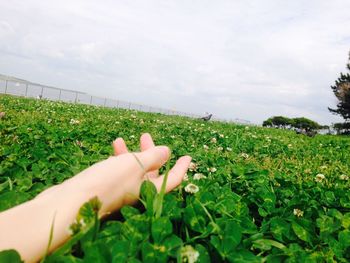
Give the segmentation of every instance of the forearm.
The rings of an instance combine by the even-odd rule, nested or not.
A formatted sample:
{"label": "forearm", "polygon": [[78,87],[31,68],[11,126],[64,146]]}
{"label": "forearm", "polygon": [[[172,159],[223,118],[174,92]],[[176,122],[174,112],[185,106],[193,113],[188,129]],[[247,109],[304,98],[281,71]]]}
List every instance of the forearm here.
{"label": "forearm", "polygon": [[23,259],[29,262],[36,262],[43,256],[49,243],[50,231],[52,224],[54,224],[53,240],[50,249],[51,250],[56,248],[69,238],[69,227],[75,219],[81,205],[89,199],[89,194],[77,188],[77,192],[66,191],[66,188],[61,191],[56,191],[51,194],[46,194],[4,212],[0,214],[0,231],[1,235],[0,242],[0,250],[7,249],[16,249],[20,254]]}
{"label": "forearm", "polygon": [[[125,191],[128,187],[125,183],[112,182],[118,180],[118,173],[116,169],[120,160],[110,158],[91,167],[61,184],[48,189],[32,200],[1,213],[0,216],[0,251],[6,249],[16,249],[21,255],[22,259],[31,262],[36,262],[45,254],[49,241],[51,225],[54,224],[53,238],[50,248],[51,251],[63,244],[70,236],[69,228],[75,219],[81,206],[90,199],[96,196],[101,200],[102,204],[101,212],[100,216],[120,208],[126,202],[125,197]],[[129,180],[128,183],[136,184]]]}

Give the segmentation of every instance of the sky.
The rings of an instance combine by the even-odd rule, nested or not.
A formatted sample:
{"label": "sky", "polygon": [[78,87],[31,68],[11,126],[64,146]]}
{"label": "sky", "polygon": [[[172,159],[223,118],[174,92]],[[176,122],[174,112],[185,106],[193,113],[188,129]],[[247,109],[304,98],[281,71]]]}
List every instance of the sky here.
{"label": "sky", "polygon": [[266,0],[213,0],[104,0],[58,1],[14,0],[0,2],[0,73],[51,86],[81,91],[94,95],[197,114],[213,113],[217,118],[242,119],[258,124],[269,117],[277,115],[292,117],[307,117],[324,124],[342,121],[340,117],[331,114],[326,107],[334,107],[337,101],[330,87],[339,76],[340,72],[345,72],[350,48],[350,1],[346,0],[302,0],[288,1]]}

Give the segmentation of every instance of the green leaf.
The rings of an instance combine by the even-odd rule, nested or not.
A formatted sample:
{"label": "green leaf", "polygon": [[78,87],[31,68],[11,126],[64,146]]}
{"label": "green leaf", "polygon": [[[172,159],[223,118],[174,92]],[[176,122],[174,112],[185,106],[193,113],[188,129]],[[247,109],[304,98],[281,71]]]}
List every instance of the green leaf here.
{"label": "green leaf", "polygon": [[264,251],[269,250],[271,250],[272,247],[275,247],[280,249],[284,249],[286,247],[283,244],[274,240],[268,239],[260,239],[258,240],[254,240],[253,243],[254,244],[253,247],[257,248]]}
{"label": "green leaf", "polygon": [[120,211],[123,216],[126,220],[129,219],[134,216],[140,214],[140,211],[138,209],[128,205],[127,205],[123,207],[122,207]]}
{"label": "green leaf", "polygon": [[350,228],[350,213],[345,213],[343,216],[342,220],[341,218],[341,223],[344,228],[346,229]]}
{"label": "green leaf", "polygon": [[152,224],[151,229],[153,241],[157,244],[163,243],[162,242],[163,240],[172,233],[172,224],[168,218],[166,217],[161,217],[156,219],[152,222]]}
{"label": "green leaf", "polygon": [[339,231],[338,238],[338,239],[341,245],[345,248],[346,248],[350,247],[350,230],[344,230],[340,232]]}
{"label": "green leaf", "polygon": [[309,232],[303,227],[294,221],[292,223],[292,228],[294,232],[297,236],[300,239],[307,242],[311,242],[311,236]]}
{"label": "green leaf", "polygon": [[204,212],[201,206],[197,202],[193,202],[184,209],[184,220],[187,225],[193,230],[201,233],[205,232],[206,228],[207,222]]}
{"label": "green leaf", "polygon": [[111,250],[112,258],[112,263],[126,263],[128,262],[129,252],[129,244],[130,242],[126,240],[118,240],[113,246]]}
{"label": "green leaf", "polygon": [[236,263],[261,263],[263,262],[261,258],[257,256],[256,256],[251,252],[247,250],[239,250],[232,253],[228,256],[228,258],[229,262]]}
{"label": "green leaf", "polygon": [[155,195],[156,197],[157,191],[155,185],[150,181],[149,180],[145,180],[142,184],[141,186],[140,193],[141,199],[144,203],[148,215],[153,215],[153,210]]}
{"label": "green leaf", "polygon": [[18,263],[23,262],[19,254],[16,250],[4,250],[0,252],[0,263]]}

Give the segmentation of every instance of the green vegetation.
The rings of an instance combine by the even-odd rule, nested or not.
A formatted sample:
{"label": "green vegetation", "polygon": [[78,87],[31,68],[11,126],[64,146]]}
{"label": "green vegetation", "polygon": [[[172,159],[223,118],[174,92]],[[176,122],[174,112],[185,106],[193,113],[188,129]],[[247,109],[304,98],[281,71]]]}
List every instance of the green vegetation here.
{"label": "green vegetation", "polygon": [[338,103],[336,109],[334,109],[328,108],[330,112],[342,116],[345,120],[346,121],[350,121],[350,52],[349,55],[349,61],[347,65],[347,68],[349,72],[345,74],[341,73],[339,78],[335,81],[335,85],[331,86],[332,90],[338,101]]}
{"label": "green vegetation", "polygon": [[282,116],[274,116],[264,121],[263,124],[264,127],[283,127],[281,128],[293,127],[298,129],[311,130],[315,130],[323,128],[324,127],[320,125],[316,122],[311,120],[304,117],[294,118],[290,118]]}
{"label": "green vegetation", "polygon": [[[127,206],[120,210],[120,214],[101,223],[95,218],[100,205],[99,200],[92,200],[84,205],[77,216],[77,224],[72,226],[73,238],[64,246],[45,258],[46,262],[129,262],[279,262],[348,262],[350,258],[350,164],[350,138],[338,136],[325,136],[317,135],[313,138],[297,135],[293,131],[203,121],[171,116],[64,103],[0,96],[0,112],[4,112],[0,120],[0,211],[4,210],[30,199],[48,187],[61,182],[94,163],[112,154],[111,143],[116,137],[123,137],[132,150],[138,150],[138,139],[142,132],[150,132],[158,144],[169,145],[173,151],[172,164],[180,155],[191,154],[194,164],[188,174],[188,181],[184,181],[178,189],[164,196],[163,205],[159,206],[160,195],[156,194],[152,184],[146,182],[141,189],[142,202],[135,207]],[[18,261],[18,255],[13,251],[0,252],[0,259]],[[83,219],[86,224],[78,224]]]}

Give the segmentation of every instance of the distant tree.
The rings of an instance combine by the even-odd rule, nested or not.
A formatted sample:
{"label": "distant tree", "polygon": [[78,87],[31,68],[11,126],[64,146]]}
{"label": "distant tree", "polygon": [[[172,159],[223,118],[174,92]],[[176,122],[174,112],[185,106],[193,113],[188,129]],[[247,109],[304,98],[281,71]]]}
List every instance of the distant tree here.
{"label": "distant tree", "polygon": [[287,126],[291,126],[293,125],[293,121],[289,118],[282,116],[275,116],[268,119],[263,122],[263,126],[268,127],[268,126],[273,127],[286,128]]}
{"label": "distant tree", "polygon": [[289,118],[282,116],[275,116],[268,119],[263,122],[263,126],[268,127],[273,127],[284,128],[293,127],[297,129],[308,131],[312,131],[317,130],[322,128],[323,127],[316,122],[309,119],[303,117],[297,118]]}
{"label": "distant tree", "polygon": [[302,117],[300,118],[294,118],[293,121],[293,127],[306,130],[317,130],[321,128],[321,125],[320,125],[316,122],[306,118]]}
{"label": "distant tree", "polygon": [[337,131],[337,134],[349,135],[350,133],[350,122],[346,122],[344,123],[337,123],[333,124],[334,129]]}
{"label": "distant tree", "polygon": [[[335,85],[331,87],[335,95],[338,100],[337,108],[335,109],[328,108],[330,112],[334,113],[332,114],[337,114],[342,116],[345,120],[346,121],[350,120],[350,74],[348,73],[344,74],[340,72],[340,77],[335,81]],[[349,63],[347,64],[347,68],[350,72],[350,51],[349,53]]]}

